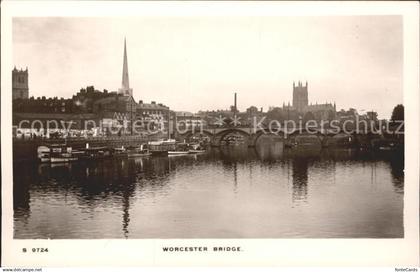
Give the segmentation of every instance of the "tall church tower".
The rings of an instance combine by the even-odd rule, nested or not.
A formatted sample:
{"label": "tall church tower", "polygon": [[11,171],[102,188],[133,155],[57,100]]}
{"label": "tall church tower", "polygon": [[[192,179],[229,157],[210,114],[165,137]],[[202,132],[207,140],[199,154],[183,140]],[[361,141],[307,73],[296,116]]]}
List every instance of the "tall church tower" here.
{"label": "tall church tower", "polygon": [[294,82],[293,85],[293,107],[299,112],[304,112],[306,108],[308,105],[308,85],[307,81],[305,86],[299,81],[297,86],[296,87]]}
{"label": "tall church tower", "polygon": [[21,70],[23,69],[17,70],[16,67],[12,70],[12,99],[19,99],[17,98],[24,99],[28,99],[29,95],[28,80],[28,68],[25,69],[27,70]]}
{"label": "tall church tower", "polygon": [[127,56],[126,43],[126,39],[124,39],[124,51],[123,64],[122,81],[122,85],[120,89],[119,88],[119,93],[124,95],[125,96],[132,96],[132,88],[129,87],[129,82],[128,67]]}

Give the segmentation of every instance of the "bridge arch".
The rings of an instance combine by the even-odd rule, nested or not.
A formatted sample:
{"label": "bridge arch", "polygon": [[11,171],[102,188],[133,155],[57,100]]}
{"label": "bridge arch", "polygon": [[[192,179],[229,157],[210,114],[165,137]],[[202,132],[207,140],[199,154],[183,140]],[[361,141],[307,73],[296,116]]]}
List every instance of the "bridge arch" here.
{"label": "bridge arch", "polygon": [[[298,129],[290,133],[288,133],[288,137],[292,143],[298,143],[307,144],[310,142],[313,144],[319,144],[320,146],[324,146],[326,142],[327,136],[322,133],[319,129],[315,129],[315,130],[310,132],[303,130]],[[314,141],[309,140],[312,138]]]}
{"label": "bridge arch", "polygon": [[250,134],[244,130],[237,128],[227,128],[221,131],[220,131],[214,135],[212,144],[215,146],[220,146],[223,140],[230,134],[236,133],[242,135],[245,139],[247,141],[249,140]]}
{"label": "bridge arch", "polygon": [[261,129],[257,131],[254,134],[250,135],[249,146],[256,146],[257,143],[260,138],[264,135],[271,135],[278,136],[284,138],[284,132],[283,130],[279,130],[276,132],[265,129]]}

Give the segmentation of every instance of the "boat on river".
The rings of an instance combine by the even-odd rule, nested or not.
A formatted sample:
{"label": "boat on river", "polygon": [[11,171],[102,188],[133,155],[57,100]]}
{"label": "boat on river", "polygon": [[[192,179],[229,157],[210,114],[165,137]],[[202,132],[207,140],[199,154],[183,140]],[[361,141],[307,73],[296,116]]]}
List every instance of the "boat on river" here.
{"label": "boat on river", "polygon": [[171,151],[175,151],[176,145],[176,143],[174,139],[168,139],[170,140],[166,140],[152,141],[148,142],[148,148],[152,155],[159,156],[164,156],[168,155],[168,152]]}
{"label": "boat on river", "polygon": [[76,161],[79,159],[71,154],[65,153],[60,153],[60,154],[52,156],[51,155],[50,162],[53,163],[60,163],[67,162]]}
{"label": "boat on river", "polygon": [[177,144],[175,140],[171,139],[169,140],[153,141],[148,143],[149,152],[153,155],[158,156],[178,156],[183,155],[194,154],[205,153],[206,151],[200,144],[178,143]]}
{"label": "boat on river", "polygon": [[46,146],[39,146],[37,149],[37,154],[38,160],[42,163],[50,162],[50,148]]}
{"label": "boat on river", "polygon": [[123,145],[122,147],[114,148],[112,151],[112,156],[115,157],[126,157],[128,156],[128,152],[124,147]]}
{"label": "boat on river", "polygon": [[206,148],[205,150],[200,144],[190,144],[189,147],[189,151],[188,149],[189,154],[197,154],[204,153],[206,152]]}
{"label": "boat on river", "polygon": [[51,144],[53,145],[45,146],[39,146],[37,149],[38,158],[41,163],[47,163],[45,162],[54,163],[60,163],[65,162],[76,161],[79,159],[78,158],[73,150],[72,147],[68,146],[65,144]]}
{"label": "boat on river", "polygon": [[127,153],[129,158],[132,157],[141,157],[150,156],[151,154],[148,149],[145,149],[143,145],[138,146],[140,147],[135,147],[133,146],[127,147]]}
{"label": "boat on river", "polygon": [[168,156],[173,156],[186,155],[190,154],[189,151],[168,151]]}
{"label": "boat on river", "polygon": [[78,156],[77,158],[73,153],[73,150],[71,146],[68,146],[64,144],[63,145],[59,144],[55,145],[52,145],[48,148],[50,148],[50,162],[53,163],[58,163],[76,161],[78,160]]}
{"label": "boat on river", "polygon": [[186,155],[191,154],[190,149],[190,144],[186,143],[177,143],[175,146],[175,150],[172,150],[168,151],[168,156],[173,156]]}
{"label": "boat on river", "polygon": [[204,153],[207,151],[205,150],[192,150],[194,149],[188,151],[190,155],[191,154],[199,154]]}
{"label": "boat on river", "polygon": [[108,147],[88,147],[80,150],[79,159],[86,160],[103,159],[112,157],[113,153],[112,149]]}

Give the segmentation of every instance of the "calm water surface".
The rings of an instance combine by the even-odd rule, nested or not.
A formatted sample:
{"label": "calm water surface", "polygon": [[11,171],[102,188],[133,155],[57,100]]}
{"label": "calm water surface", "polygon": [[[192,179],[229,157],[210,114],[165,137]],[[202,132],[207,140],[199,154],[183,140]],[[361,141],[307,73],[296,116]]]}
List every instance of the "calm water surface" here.
{"label": "calm water surface", "polygon": [[281,143],[259,144],[257,148],[237,147],[214,149],[205,154],[176,157],[158,157],[127,159],[116,159],[87,163],[76,163],[53,166],[46,164],[14,164],[14,238],[50,238],[54,239],[73,238],[300,238],[403,237],[403,197],[404,191],[403,156],[390,153],[374,153],[344,149],[340,150],[329,149],[283,150]]}

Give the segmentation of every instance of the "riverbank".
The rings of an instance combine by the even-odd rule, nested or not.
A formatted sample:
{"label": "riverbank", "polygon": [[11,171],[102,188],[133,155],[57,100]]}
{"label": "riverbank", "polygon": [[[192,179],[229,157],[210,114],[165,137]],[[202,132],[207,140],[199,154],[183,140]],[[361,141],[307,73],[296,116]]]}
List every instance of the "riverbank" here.
{"label": "riverbank", "polygon": [[64,144],[75,149],[85,148],[87,143],[91,147],[107,147],[114,148],[124,146],[138,146],[146,143],[149,141],[154,141],[166,136],[162,134],[155,134],[147,136],[123,136],[101,137],[79,138],[55,139],[41,139],[21,140],[13,139],[13,162],[30,161],[37,161],[37,146],[57,144]]}

